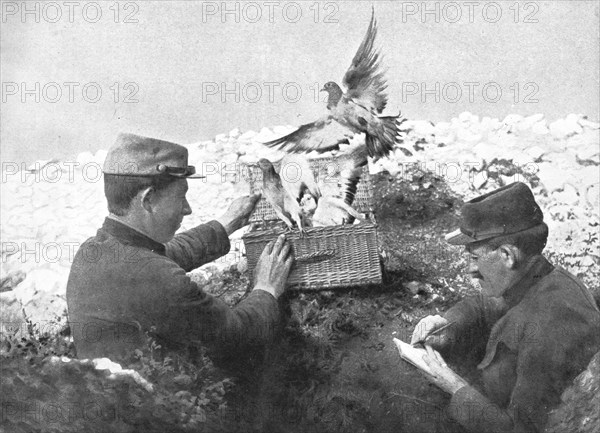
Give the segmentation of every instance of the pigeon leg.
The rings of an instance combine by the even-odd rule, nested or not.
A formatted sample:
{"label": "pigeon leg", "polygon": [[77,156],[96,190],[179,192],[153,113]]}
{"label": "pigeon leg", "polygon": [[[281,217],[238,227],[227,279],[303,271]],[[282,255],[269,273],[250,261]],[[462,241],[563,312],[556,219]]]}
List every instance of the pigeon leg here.
{"label": "pigeon leg", "polygon": [[304,228],[300,226],[299,229],[299,237],[301,238],[305,237],[309,237],[310,235],[305,230],[304,232]]}

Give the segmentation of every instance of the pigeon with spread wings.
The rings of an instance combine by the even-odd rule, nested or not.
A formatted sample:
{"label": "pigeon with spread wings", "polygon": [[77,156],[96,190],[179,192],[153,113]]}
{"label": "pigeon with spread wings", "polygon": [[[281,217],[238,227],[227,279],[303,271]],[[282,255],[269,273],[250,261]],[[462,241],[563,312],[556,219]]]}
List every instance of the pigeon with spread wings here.
{"label": "pigeon with spread wings", "polygon": [[365,143],[368,155],[377,159],[388,155],[393,148],[400,133],[400,126],[404,119],[399,120],[400,116],[379,116],[387,105],[386,82],[380,69],[380,54],[374,47],[377,28],[373,10],[369,28],[352,62],[343,79],[343,83],[348,90],[345,94],[337,83],[327,82],[322,90],[328,93],[328,115],[314,122],[300,126],[296,131],[281,138],[264,143],[268,146],[275,147],[290,153],[298,153],[314,151],[321,153],[338,149],[340,144],[347,143],[356,134],[366,133]]}

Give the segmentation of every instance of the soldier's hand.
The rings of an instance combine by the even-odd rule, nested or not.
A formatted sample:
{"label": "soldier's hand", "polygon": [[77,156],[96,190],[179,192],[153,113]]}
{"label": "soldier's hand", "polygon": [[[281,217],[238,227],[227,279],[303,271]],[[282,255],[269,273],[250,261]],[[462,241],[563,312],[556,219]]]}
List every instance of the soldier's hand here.
{"label": "soldier's hand", "polygon": [[229,235],[247,225],[249,218],[260,199],[261,195],[260,193],[256,193],[249,196],[240,197],[233,201],[226,212],[219,218],[217,220],[225,229],[228,235]]}
{"label": "soldier's hand", "polygon": [[293,256],[291,252],[291,246],[287,243],[285,235],[281,234],[276,241],[269,242],[266,246],[258,260],[255,270],[255,285],[254,290],[264,290],[270,293],[277,298],[284,292],[288,276],[293,263]]}
{"label": "soldier's hand", "polygon": [[442,356],[430,346],[426,344],[425,347],[427,354],[423,356],[423,360],[428,366],[431,372],[430,374],[426,374],[425,377],[443,390],[451,394],[453,394],[463,387],[470,384],[449,367],[448,367]]}
{"label": "soldier's hand", "polygon": [[429,335],[434,331],[448,324],[448,321],[444,318],[438,315],[431,316],[431,315],[422,319],[416,326],[413,332],[410,344],[425,343],[437,350],[446,346],[448,339],[445,334],[445,330],[435,335]]}

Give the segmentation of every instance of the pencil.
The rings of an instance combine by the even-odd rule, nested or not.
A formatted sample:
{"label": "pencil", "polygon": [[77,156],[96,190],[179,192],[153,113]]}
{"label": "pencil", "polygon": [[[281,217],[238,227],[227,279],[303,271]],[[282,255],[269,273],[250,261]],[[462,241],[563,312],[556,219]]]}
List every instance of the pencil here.
{"label": "pencil", "polygon": [[451,321],[444,325],[439,328],[436,329],[428,334],[428,336],[434,335],[446,329],[455,323]]}

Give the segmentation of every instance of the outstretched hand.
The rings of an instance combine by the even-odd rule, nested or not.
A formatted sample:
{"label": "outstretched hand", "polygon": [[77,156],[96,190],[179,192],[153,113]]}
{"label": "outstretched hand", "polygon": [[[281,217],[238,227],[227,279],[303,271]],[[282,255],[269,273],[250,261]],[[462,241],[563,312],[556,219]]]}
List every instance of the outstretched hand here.
{"label": "outstretched hand", "polygon": [[240,197],[233,201],[226,212],[219,218],[217,220],[225,229],[228,235],[229,235],[247,225],[250,217],[261,197],[260,193],[256,193],[249,196]]}
{"label": "outstretched hand", "polygon": [[255,276],[255,285],[254,290],[264,290],[270,293],[277,299],[284,291],[287,279],[293,263],[293,256],[291,253],[291,247],[282,233],[276,241],[272,241],[268,243],[259,258],[254,272]]}

